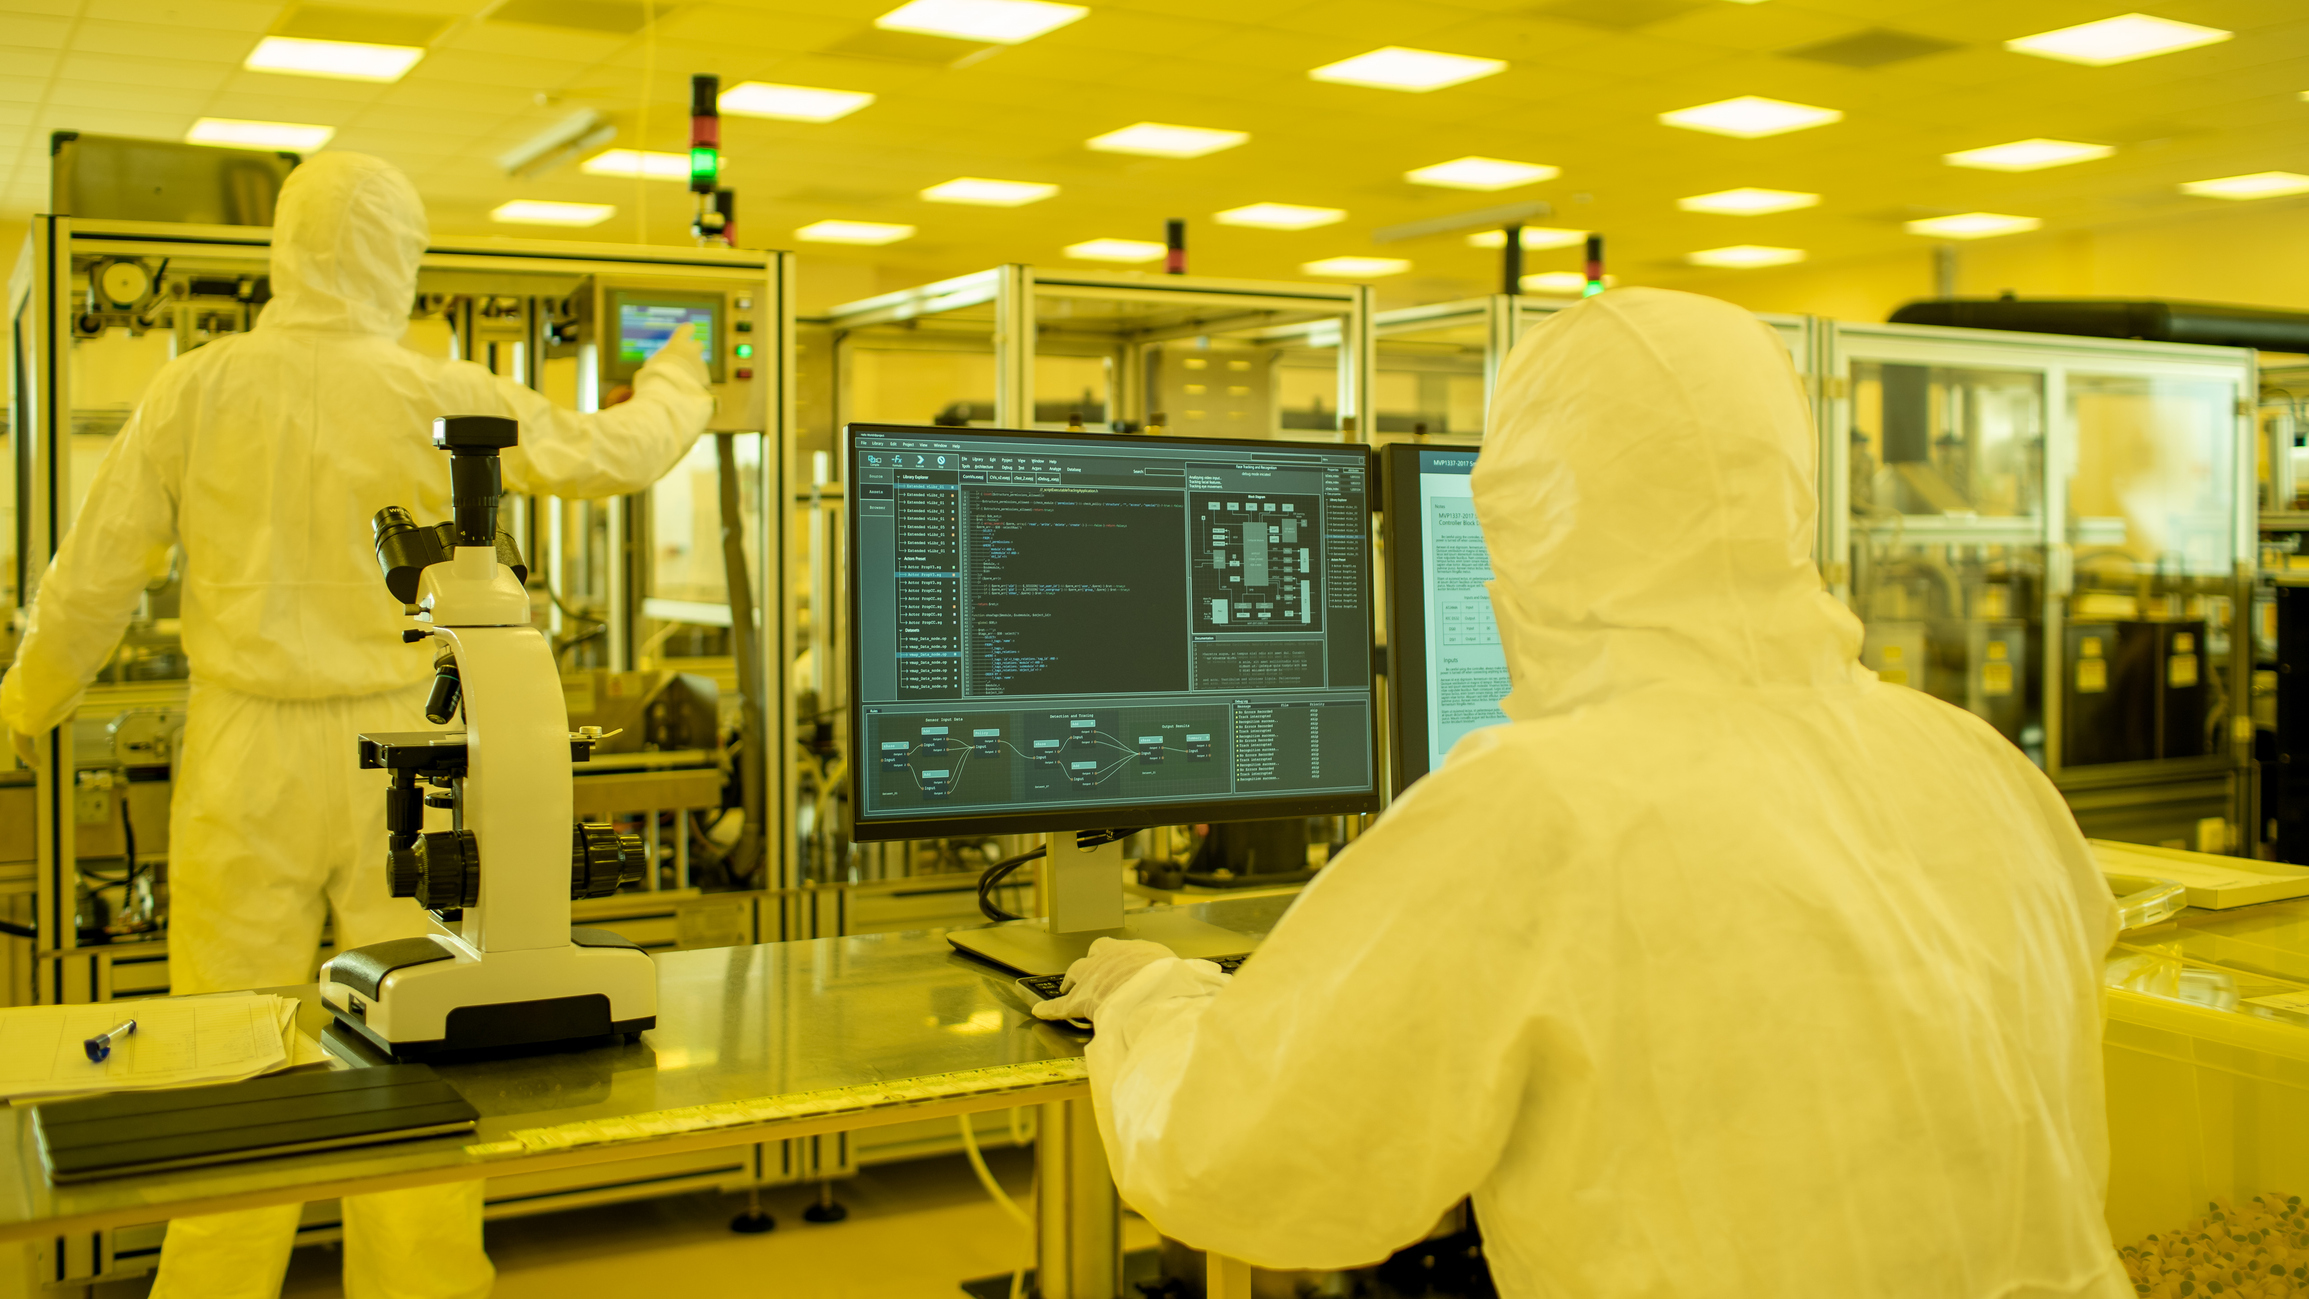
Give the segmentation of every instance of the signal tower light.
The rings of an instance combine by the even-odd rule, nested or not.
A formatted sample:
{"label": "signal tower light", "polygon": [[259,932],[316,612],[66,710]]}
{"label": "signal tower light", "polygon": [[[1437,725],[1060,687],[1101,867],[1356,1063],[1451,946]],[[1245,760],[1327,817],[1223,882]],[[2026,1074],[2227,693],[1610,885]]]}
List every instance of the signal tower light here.
{"label": "signal tower light", "polygon": [[716,196],[720,173],[719,76],[699,73],[692,77],[690,164],[690,187],[697,204],[692,233],[702,245],[729,244],[732,234],[727,210]]}

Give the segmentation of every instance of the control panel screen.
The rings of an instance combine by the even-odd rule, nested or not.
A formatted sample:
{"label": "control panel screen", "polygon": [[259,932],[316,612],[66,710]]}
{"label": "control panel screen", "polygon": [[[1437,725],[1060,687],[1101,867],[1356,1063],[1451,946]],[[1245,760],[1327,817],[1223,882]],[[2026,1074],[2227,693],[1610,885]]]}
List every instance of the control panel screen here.
{"label": "control panel screen", "polygon": [[1324,814],[1376,806],[1368,457],[1362,446],[851,425],[855,821],[861,838],[928,834],[924,823],[1019,831]]}
{"label": "control panel screen", "polygon": [[724,378],[721,342],[724,303],[718,295],[682,295],[620,291],[609,294],[612,336],[604,341],[606,377],[617,382],[629,381],[639,367],[664,346],[676,328],[689,323],[716,383]]}

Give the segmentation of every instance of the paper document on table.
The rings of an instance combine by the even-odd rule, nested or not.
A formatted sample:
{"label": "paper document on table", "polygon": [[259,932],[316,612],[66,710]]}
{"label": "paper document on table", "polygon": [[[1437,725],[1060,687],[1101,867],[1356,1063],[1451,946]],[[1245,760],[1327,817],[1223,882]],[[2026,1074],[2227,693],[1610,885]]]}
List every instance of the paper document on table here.
{"label": "paper document on table", "polygon": [[[293,999],[254,994],[226,995],[0,1009],[0,1098],[20,1099],[242,1080],[289,1064],[288,1041],[297,1005]],[[100,1063],[89,1060],[83,1043],[133,1018],[136,1031],[114,1039],[109,1057]]]}

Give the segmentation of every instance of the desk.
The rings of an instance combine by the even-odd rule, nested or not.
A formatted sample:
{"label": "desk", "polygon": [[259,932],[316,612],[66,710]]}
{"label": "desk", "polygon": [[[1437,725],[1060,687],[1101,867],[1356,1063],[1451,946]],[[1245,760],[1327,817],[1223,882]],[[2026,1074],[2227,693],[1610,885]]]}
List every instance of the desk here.
{"label": "desk", "polygon": [[[438,1066],[483,1116],[475,1135],[58,1187],[47,1184],[26,1108],[0,1114],[0,1242],[335,1196],[560,1169],[1033,1104],[1043,1106],[1036,1152],[1038,1185],[1059,1191],[1040,1197],[1037,1253],[1044,1299],[1112,1299],[1120,1285],[1119,1213],[1080,1067],[1083,1038],[1032,1018],[1010,977],[954,953],[939,930],[664,953],[659,958],[659,1024],[638,1042],[572,1052]],[[1262,937],[1282,914],[1288,898],[1218,901],[1187,909],[1197,918]],[[596,1142],[602,1123],[682,1113],[719,1115],[716,1125]],[[760,1121],[727,1121],[736,1103],[785,1100],[801,1112]],[[315,987],[301,987],[300,1027],[317,1035],[328,1021]]]}

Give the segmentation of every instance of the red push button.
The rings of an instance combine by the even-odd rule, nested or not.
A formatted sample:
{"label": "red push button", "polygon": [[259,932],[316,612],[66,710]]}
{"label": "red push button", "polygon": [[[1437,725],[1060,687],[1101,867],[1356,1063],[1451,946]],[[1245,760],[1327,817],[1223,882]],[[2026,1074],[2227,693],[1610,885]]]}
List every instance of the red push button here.
{"label": "red push button", "polygon": [[736,378],[743,380],[749,380],[754,377],[754,372],[752,368],[748,367],[741,367],[734,370]]}

